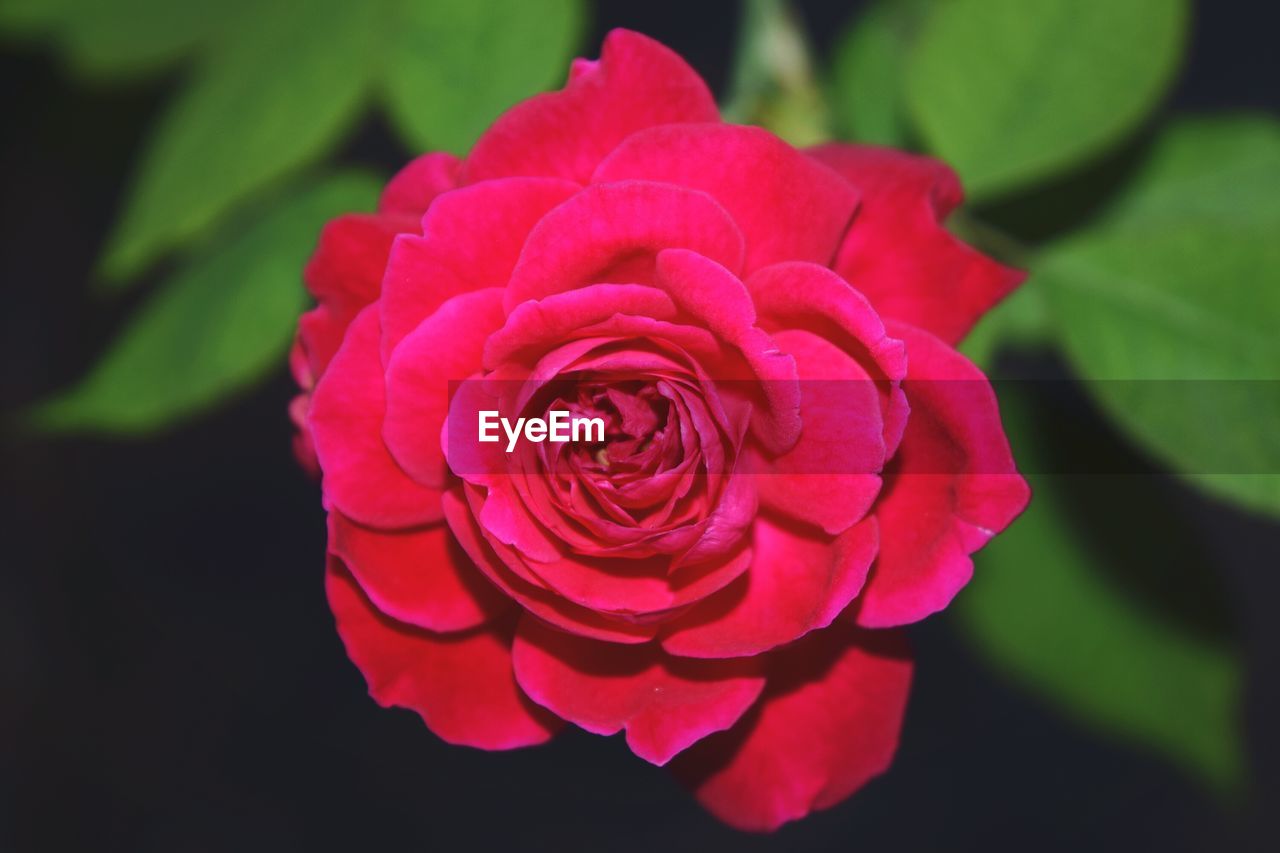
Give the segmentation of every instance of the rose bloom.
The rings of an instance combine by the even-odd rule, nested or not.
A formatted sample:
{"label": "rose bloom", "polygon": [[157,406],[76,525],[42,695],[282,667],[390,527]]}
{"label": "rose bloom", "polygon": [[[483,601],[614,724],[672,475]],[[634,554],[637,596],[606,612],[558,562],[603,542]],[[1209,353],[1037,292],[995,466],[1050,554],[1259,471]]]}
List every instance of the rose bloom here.
{"label": "rose bloom", "polygon": [[[597,734],[622,732],[636,756],[671,769],[716,816],[741,829],[766,830],[840,802],[889,765],[898,742],[913,667],[900,628],[944,608],[972,576],[971,556],[1025,507],[1029,490],[1016,473],[989,383],[953,345],[1023,277],[955,239],[940,223],[962,199],[957,177],[939,161],[883,148],[836,144],[800,152],[762,129],[722,123],[707,85],[672,51],[634,32],[613,31],[598,61],[574,61],[566,88],[522,102],[500,117],[463,160],[435,152],[415,160],[388,184],[375,214],[350,214],[327,224],[304,277],[319,306],[302,316],[292,365],[304,392],[293,403],[299,458],[320,469],[328,518],[327,596],[345,647],[379,704],[413,709],[444,740],[496,751],[543,743],[568,721]],[[606,421],[604,443],[479,443],[476,413],[535,417],[557,410]]]}

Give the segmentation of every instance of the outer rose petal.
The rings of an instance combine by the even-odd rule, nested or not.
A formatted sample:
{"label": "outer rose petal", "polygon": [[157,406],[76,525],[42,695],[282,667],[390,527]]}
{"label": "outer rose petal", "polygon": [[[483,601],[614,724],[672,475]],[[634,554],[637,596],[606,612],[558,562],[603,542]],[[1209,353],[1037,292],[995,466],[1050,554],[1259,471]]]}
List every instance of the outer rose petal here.
{"label": "outer rose petal", "polygon": [[914,622],[944,608],[972,576],[972,554],[1015,519],[1029,501],[1029,488],[1017,473],[1001,424],[995,396],[984,375],[960,354],[927,333],[902,324],[890,324],[891,332],[907,342],[909,366],[905,387],[913,410],[897,457],[885,477],[885,490],[874,512],[883,530],[880,555],[857,604],[856,620],[867,627],[886,627]]}
{"label": "outer rose petal", "polygon": [[834,269],[868,298],[882,316],[911,323],[953,343],[959,342],[980,316],[1014,289],[1025,277],[1024,272],[1000,265],[950,234],[941,223],[964,195],[957,176],[942,162],[888,148],[858,145],[834,144],[815,148],[809,153],[847,178],[861,194],[862,203],[836,259]]}
{"label": "outer rose petal", "polygon": [[395,462],[381,436],[385,406],[385,381],[378,353],[379,319],[376,306],[369,306],[354,321],[341,348],[313,393],[309,416],[312,437],[323,474],[323,489],[326,499],[350,518],[371,526],[386,528],[407,527],[441,520],[440,492],[415,483]]}
{"label": "outer rose petal", "polygon": [[743,830],[772,831],[784,823],[839,803],[888,768],[896,751],[913,669],[903,635],[896,632],[866,632],[838,623],[768,657],[768,687],[758,706],[734,729],[705,740],[679,757],[672,766],[676,776],[693,789],[701,803],[723,821]]}
{"label": "outer rose petal", "polygon": [[296,459],[306,474],[317,479],[320,474],[319,466],[309,428],[306,422],[307,409],[309,405],[309,394],[302,393],[294,396],[290,402],[288,409],[291,420],[295,428],[292,444],[293,451]]}
{"label": "outer rose petal", "polygon": [[314,296],[354,314],[365,305],[377,298],[392,243],[398,234],[417,230],[418,218],[411,215],[382,215],[353,213],[340,216],[326,223],[321,232],[316,249],[304,269],[304,278],[310,291]]}
{"label": "outer rose petal", "polygon": [[743,233],[747,246],[746,271],[780,261],[808,261],[830,265],[857,206],[857,193],[836,173],[761,128],[716,123],[695,125],[666,125],[641,131],[628,138],[595,170],[594,183],[636,179],[665,182],[707,192],[726,208]]}
{"label": "outer rose petal", "polygon": [[416,158],[399,170],[386,185],[379,199],[378,207],[379,213],[401,213],[421,217],[437,195],[456,186],[461,161],[452,154],[437,152],[424,154]]}
{"label": "outer rose petal", "polygon": [[875,518],[866,518],[835,538],[796,529],[792,525],[760,516],[755,522],[754,561],[745,574],[712,597],[692,609],[669,627],[661,645],[670,653],[684,657],[721,658],[756,655],[829,625],[861,590],[879,541]]}
{"label": "outer rose petal", "polygon": [[437,632],[449,632],[474,628],[510,608],[511,604],[479,571],[458,545],[448,527],[442,524],[404,531],[384,532],[361,526],[334,510],[328,514],[329,551],[341,559],[367,596],[380,611],[400,621]]}
{"label": "outer rose petal", "polygon": [[346,329],[359,311],[378,297],[394,238],[402,233],[419,232],[421,216],[437,195],[453,187],[459,160],[450,154],[432,153],[415,159],[394,176],[383,191],[376,215],[350,214],[331,220],[322,230],[317,247],[304,270],[304,278],[311,293],[321,301],[320,307],[304,315],[300,333],[313,375],[320,375],[340,345]]}
{"label": "outer rose petal", "polygon": [[321,303],[303,315],[299,324],[299,342],[311,373],[315,378],[321,375],[341,345],[347,329],[357,314],[379,296],[384,269],[394,240],[401,233],[417,230],[418,222],[416,216],[349,214],[332,220],[324,226],[316,249],[305,268],[304,276],[308,289]]}
{"label": "outer rose petal", "polygon": [[507,110],[475,144],[463,168],[467,182],[506,176],[558,176],[585,183],[601,160],[625,138],[643,128],[676,122],[717,122],[718,112],[712,95],[700,77],[674,51],[644,36],[627,30],[613,30],[605,39],[599,62],[575,61],[567,86],[559,92],[538,95]]}
{"label": "outer rose petal", "polygon": [[372,697],[383,707],[405,707],[418,713],[431,731],[447,742],[492,750],[509,749],[546,742],[560,727],[560,721],[529,700],[519,689],[512,674],[510,646],[513,625],[495,624],[464,633],[438,635],[400,623],[376,610],[338,559],[332,557],[326,575],[326,593],[348,656],[365,677]]}
{"label": "outer rose petal", "polygon": [[759,696],[765,682],[755,658],[742,658],[725,661],[700,661],[670,657],[654,644],[622,645],[584,639],[550,627],[528,614],[521,619],[512,650],[517,681],[528,696],[561,717],[593,733],[611,735],[625,728],[627,743],[636,755],[660,766],[703,737],[731,727]]}

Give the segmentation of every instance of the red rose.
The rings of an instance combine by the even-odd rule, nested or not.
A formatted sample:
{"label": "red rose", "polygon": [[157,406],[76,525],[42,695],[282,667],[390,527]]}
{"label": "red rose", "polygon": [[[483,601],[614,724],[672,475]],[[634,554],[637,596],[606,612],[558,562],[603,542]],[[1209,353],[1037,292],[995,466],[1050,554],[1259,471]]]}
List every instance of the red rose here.
{"label": "red rose", "polygon": [[[637,756],[672,767],[713,813],[739,828],[768,829],[840,801],[888,766],[897,744],[912,666],[898,627],[943,608],[972,575],[971,555],[1022,510],[1029,493],[1014,468],[989,385],[951,346],[1022,277],[954,239],[940,222],[962,197],[955,175],[939,162],[890,150],[838,144],[802,153],[760,129],[722,124],[704,82],[673,52],[638,34],[612,32],[598,61],[575,61],[566,89],[522,102],[500,118],[461,163],[439,154],[418,160],[390,184],[377,215],[343,217],[326,227],[306,279],[320,306],[302,318],[295,360],[305,393],[294,406],[318,458],[329,517],[328,596],[345,646],[381,704],[412,708],[444,740],[496,750],[544,742],[567,720],[601,735],[623,731]],[[604,441],[478,441],[478,414],[489,410],[512,420],[563,411],[603,423]]]}

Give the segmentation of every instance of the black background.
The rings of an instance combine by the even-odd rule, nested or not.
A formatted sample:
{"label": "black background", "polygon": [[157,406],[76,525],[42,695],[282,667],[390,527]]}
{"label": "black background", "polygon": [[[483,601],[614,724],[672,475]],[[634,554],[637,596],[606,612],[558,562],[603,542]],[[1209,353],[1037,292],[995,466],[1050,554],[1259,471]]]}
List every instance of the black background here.
{"label": "black background", "polygon": [[[556,849],[561,850],[855,849],[952,850],[1193,850],[1272,849],[1280,782],[1278,580],[1280,526],[1220,507],[1162,478],[1181,519],[1209,552],[1248,669],[1245,727],[1250,763],[1250,796],[1223,803],[1162,760],[1084,730],[983,667],[945,616],[913,629],[920,663],[901,750],[891,771],[848,802],[768,837],[739,834],[718,824],[662,771],[630,756],[622,742],[568,731],[548,747],[492,754],[444,745],[411,712],[376,708],[343,652],[322,596],[323,520],[316,487],[296,469],[289,449],[288,380],[283,369],[270,382],[211,416],[147,442],[33,439],[7,426],[3,434],[0,509],[0,850]],[[70,382],[90,364],[146,290],[114,302],[90,296],[86,283],[142,138],[179,76],[100,91],[64,76],[47,53],[9,48],[0,58],[3,86],[0,387],[8,411]],[[1276,21],[1260,18],[1260,3],[1218,1],[1199,3],[1190,57],[1172,100],[1172,109],[1277,108]],[[594,55],[603,32],[621,24],[649,33],[680,51],[722,92],[732,51],[737,4],[683,2],[599,3],[585,52]],[[390,170],[407,158],[378,119],[368,120],[341,158]],[[857,4],[807,2],[800,4],[822,50]]]}

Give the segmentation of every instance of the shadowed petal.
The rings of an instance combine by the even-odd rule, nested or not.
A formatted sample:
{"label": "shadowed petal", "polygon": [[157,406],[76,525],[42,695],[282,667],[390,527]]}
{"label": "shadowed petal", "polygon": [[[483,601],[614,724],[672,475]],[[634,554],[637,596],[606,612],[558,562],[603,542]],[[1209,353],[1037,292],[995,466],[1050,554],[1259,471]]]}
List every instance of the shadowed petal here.
{"label": "shadowed petal", "polygon": [[743,658],[727,661],[700,661],[670,657],[654,644],[623,645],[582,638],[560,631],[528,615],[521,619],[513,649],[516,678],[528,696],[561,717],[593,733],[608,735],[624,729],[633,753],[659,766],[703,737],[731,727],[758,697],[765,684],[755,659]]}
{"label": "shadowed petal", "polygon": [[837,804],[888,768],[896,751],[913,669],[903,635],[896,632],[868,632],[840,623],[768,656],[768,687],[755,708],[735,728],[702,741],[673,761],[673,772],[714,815],[742,830],[771,831],[785,823]]}
{"label": "shadowed petal", "polygon": [[375,609],[337,558],[332,558],[326,576],[326,593],[348,656],[365,677],[372,697],[383,707],[402,707],[415,711],[435,734],[447,742],[490,750],[510,749],[545,742],[561,727],[561,721],[529,700],[518,688],[512,671],[510,645],[514,624],[495,623],[468,632],[440,635],[399,623]]}

